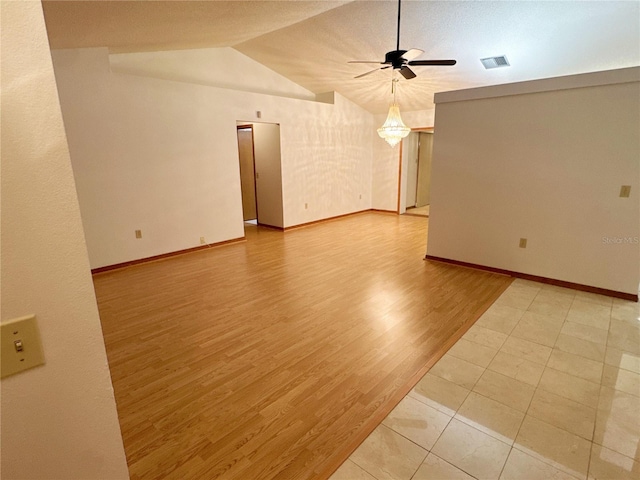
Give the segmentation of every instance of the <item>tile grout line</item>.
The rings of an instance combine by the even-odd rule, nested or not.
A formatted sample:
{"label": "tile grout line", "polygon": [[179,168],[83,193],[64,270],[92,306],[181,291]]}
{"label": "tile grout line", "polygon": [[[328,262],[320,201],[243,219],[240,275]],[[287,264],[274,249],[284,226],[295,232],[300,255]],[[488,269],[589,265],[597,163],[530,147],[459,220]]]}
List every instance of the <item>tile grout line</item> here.
{"label": "tile grout line", "polygon": [[[605,356],[602,362],[597,362],[602,364],[603,366],[600,378],[598,398],[598,405],[599,405],[601,394],[602,396],[602,388],[603,390],[602,380],[604,376],[604,367],[606,364],[606,354],[609,347],[608,344],[609,333],[610,331],[612,310],[613,306],[609,304],[609,327],[607,330],[607,341],[605,344]],[[594,439],[598,410],[597,405],[595,409],[596,411],[596,419],[594,419],[594,425],[592,433],[591,440],[587,440],[590,444],[588,460],[587,467],[587,473],[585,478],[589,479],[589,474],[591,467],[591,458],[593,450],[593,446],[598,445]],[[575,353],[572,354],[581,358],[589,360],[594,361],[594,360],[588,357],[583,357],[585,356]],[[555,427],[576,436],[580,438],[584,438],[560,427]],[[568,312],[563,321],[563,325],[568,322],[567,317],[568,319]],[[572,308],[575,301],[581,301],[575,296],[572,302]],[[582,302],[597,305],[602,305],[595,302]],[[558,340],[557,339],[552,350],[556,348]],[[548,359],[545,368],[550,368],[556,370],[551,367],[548,367]],[[588,407],[590,407],[580,402],[576,402]],[[537,391],[539,387],[536,387],[536,393]],[[537,419],[546,423],[543,420]],[[590,325],[584,324],[582,324],[588,326]],[[595,341],[590,343],[596,343]],[[570,351],[565,353],[571,353]],[[569,311],[572,309],[570,307]],[[579,338],[578,336],[574,338]],[[563,350],[557,349],[559,351]],[[576,378],[581,378],[580,376]],[[594,381],[590,383],[595,383]],[[552,464],[551,466],[555,468]],[[590,381],[585,379],[583,380]],[[552,426],[556,426],[549,424]]]}
{"label": "tile grout line", "polygon": [[[465,399],[461,404],[461,407],[468,397],[472,392],[479,380],[489,368],[488,367],[498,354],[506,341],[511,337],[511,333],[508,334],[507,334],[505,339],[497,350],[493,357],[492,358],[491,363],[490,361],[486,368],[485,366],[483,373],[474,384],[474,385]],[[501,468],[498,478],[501,476],[507,463],[515,444],[515,441],[519,432],[525,417],[526,417],[526,411],[524,412],[525,416],[520,424],[518,431],[514,437],[513,441],[509,446],[509,451]],[[533,302],[542,290],[542,288],[540,288],[536,294],[529,303],[527,307],[524,311],[526,313]],[[502,441],[498,439],[497,439],[491,435],[489,435],[474,427],[465,423],[466,422],[461,422],[468,426],[475,429],[480,432],[484,433],[490,437],[495,439],[499,441]],[[502,405],[504,405],[503,403],[485,396],[476,392],[474,392],[474,393],[490,400],[496,401],[498,403]],[[518,323],[511,329],[511,332],[513,332],[521,320],[522,316],[524,316],[524,314],[518,319]],[[500,297],[497,298],[493,305],[495,305],[497,301],[498,301]],[[456,410],[456,414],[457,414],[460,407]],[[514,408],[507,405],[505,405],[507,407],[512,408]],[[499,372],[495,372],[493,373],[498,373],[499,375]],[[494,331],[496,330],[488,329]],[[527,411],[529,407],[528,405],[527,409]],[[500,333],[504,333],[502,332],[497,332]],[[516,307],[511,307],[514,308]],[[506,442],[501,442],[504,443]],[[469,472],[464,472],[467,473]]]}
{"label": "tile grout line", "polygon": [[[531,400],[533,399],[533,394],[531,399],[518,428],[518,429],[513,438],[513,442],[510,446],[509,452],[501,469],[498,478],[502,477],[505,468],[513,451],[516,441],[521,429],[525,419],[527,415],[527,412],[530,407]],[[531,305],[535,300],[538,296],[542,290],[542,288],[540,288],[527,307],[524,311],[525,313],[528,312]],[[524,314],[523,314],[514,327],[511,331],[512,333],[520,322]],[[511,332],[505,341],[506,342],[511,336]],[[535,396],[535,389],[534,394]]]}
{"label": "tile grout line", "polygon": [[[524,423],[524,419],[528,416],[530,416],[529,411],[532,402],[538,390],[547,391],[539,387],[541,376],[536,386],[526,411],[522,422],[514,438],[514,441],[509,455],[511,455],[511,452],[514,448],[519,451],[527,455],[529,454],[523,451],[516,447],[517,441],[516,443],[517,438],[520,433],[522,426]],[[552,368],[548,366],[550,358],[553,353],[553,351],[556,347],[560,333],[558,334],[555,341],[553,347],[551,347],[551,353],[544,364],[544,368]],[[593,442],[590,441],[591,445],[589,449],[589,457],[587,465],[587,473],[583,480],[588,480],[588,476],[590,461],[590,457],[592,449]],[[583,438],[568,431],[560,427],[554,426],[556,425],[549,424],[543,420],[536,418],[538,417],[532,417],[542,422],[576,436],[580,438]],[[571,307],[576,300],[575,294],[571,303],[571,305],[564,317],[562,327],[566,323]],[[543,463],[559,471],[564,471],[559,469],[554,465],[543,460],[537,459]],[[506,466],[506,462],[502,469],[501,476]],[[531,304],[530,304],[526,311],[527,313]],[[539,344],[539,345],[546,346],[546,345]],[[536,296],[531,303],[535,300]],[[595,427],[595,421],[594,423],[594,429]],[[536,343],[535,341],[531,343]],[[581,403],[580,401],[576,403]],[[536,458],[535,456],[531,458]],[[560,332],[563,329],[561,328]],[[597,416],[597,410],[596,413]],[[563,472],[566,473],[568,472]]]}
{"label": "tile grout line", "polygon": [[[507,460],[508,462],[509,457],[514,449],[517,442],[517,439],[519,435],[525,420],[531,404],[539,385],[540,379],[539,379],[532,396],[526,409],[522,420],[518,428],[518,430],[514,436],[514,438]],[[534,298],[525,311],[525,314],[528,310],[535,299],[540,293],[542,291],[542,287]],[[507,462],[505,462],[499,476],[501,476],[503,472]],[[544,367],[545,369],[551,355],[551,353],[545,363]],[[542,372],[544,373],[544,368]],[[517,323],[516,326],[517,328]],[[515,331],[515,326],[514,329]],[[514,337],[517,338],[519,337]],[[531,342],[534,343],[536,342]]]}
{"label": "tile grout line", "polygon": [[598,402],[596,406],[596,412],[591,439],[591,443],[587,468],[587,478],[588,480],[591,469],[591,463],[595,441],[595,433],[599,414],[601,398],[602,398],[603,384],[604,373],[606,362],[607,351],[608,349],[612,315],[613,303],[609,308],[609,326],[607,330],[607,339],[605,345],[605,354],[603,360],[603,366],[601,375],[600,380],[600,386],[598,396]]}
{"label": "tile grout line", "polygon": [[[466,399],[471,392],[475,393],[480,396],[481,396],[490,400],[492,400],[502,405],[512,409],[517,410],[518,409],[515,409],[511,406],[505,404],[499,401],[486,396],[481,394],[477,392],[473,392],[473,389],[477,383],[478,383],[479,379],[474,383],[474,386],[470,391],[465,400],[466,402]],[[540,293],[542,290],[542,288],[539,288],[537,293],[536,294],[529,303],[526,309],[525,310],[519,309],[516,310],[522,310],[525,314],[535,299]],[[492,356],[492,362],[496,355],[500,352],[500,351],[508,339],[512,336],[510,332],[508,335],[507,333],[507,337],[505,340],[497,350],[497,351],[493,358]],[[517,436],[521,427],[522,423],[521,424],[518,430],[518,431],[514,437],[514,440],[510,447],[512,450],[514,443],[515,445],[515,439]],[[512,332],[513,332],[521,320],[523,315],[522,315],[516,324],[511,331]],[[508,378],[513,378],[496,371],[490,370],[491,371],[500,375],[502,375]],[[527,412],[530,405],[530,401],[528,406],[527,407],[527,411],[526,409],[524,413],[526,417],[526,413]],[[489,366],[488,364],[487,367],[484,367],[484,371],[489,370]],[[494,304],[498,301],[500,297],[499,296],[495,303]],[[489,330],[496,331],[496,330],[489,329]],[[502,332],[497,332],[500,333],[504,333]],[[510,308],[514,308],[516,307],[512,307]],[[514,378],[514,380],[518,380],[516,379]],[[525,383],[527,382],[523,382],[521,383]],[[457,415],[457,411],[456,409],[456,413]],[[492,436],[492,438],[496,438],[494,437]],[[517,338],[519,337],[514,337]],[[473,340],[468,340],[471,341]],[[476,343],[478,342],[473,342]],[[536,342],[531,342],[534,343]],[[524,417],[523,420],[524,422]],[[505,464],[506,466],[506,461]]]}
{"label": "tile grout line", "polygon": [[[592,433],[592,439],[588,441],[590,442],[589,449],[589,454],[587,460],[586,469],[586,473],[583,480],[588,480],[589,476],[590,463],[591,459],[591,453],[593,448],[593,444],[592,440],[594,435]],[[568,320],[569,312],[570,312],[578,297],[574,296],[571,305],[568,310],[563,321],[562,327],[569,321]],[[550,359],[553,354],[553,350],[557,349],[558,351],[562,351],[557,346],[559,337],[562,333],[559,333],[554,344],[552,348],[552,352],[549,358]],[[579,435],[568,431],[563,428],[552,425],[553,426],[578,437],[583,438]],[[595,429],[595,424],[596,418],[594,420],[594,431]],[[586,358],[579,355],[575,354],[576,356],[580,356],[582,358]],[[597,419],[597,408],[596,410],[596,417]],[[543,420],[537,419],[544,422]],[[548,359],[547,364],[548,364],[549,360]],[[581,402],[576,402],[581,404]],[[544,367],[547,368],[547,365]],[[536,389],[537,392],[537,386]],[[548,367],[551,368],[553,367]]]}
{"label": "tile grout line", "polygon": [[[401,433],[392,428],[387,426],[387,428],[389,428],[400,435],[404,438],[405,438],[421,448],[425,449],[427,452],[427,454],[423,460],[417,468],[415,472],[412,474],[411,479],[413,478],[424,462],[429,455],[431,452],[432,454],[432,449],[433,449],[444,432],[448,427],[451,423],[458,411],[460,407],[459,406],[449,418],[449,420],[436,439],[430,449],[426,449],[418,444],[412,440],[408,438]],[[419,402],[424,404],[422,405],[426,405],[440,413],[450,416],[443,412],[442,411],[435,408],[430,405],[429,405],[422,402]],[[469,391],[466,395],[464,399],[461,403],[460,405],[462,405],[466,400],[470,394],[472,390],[473,389],[468,389]],[[455,385],[459,386],[466,389],[466,388],[459,385],[454,382],[450,382],[453,383]],[[450,349],[452,348],[453,348],[453,344],[451,347],[445,354],[445,355],[448,354]],[[463,470],[459,468],[459,467],[452,464],[450,465],[452,465],[460,470]],[[406,398],[410,394],[406,394],[408,395],[404,397]],[[436,456],[439,458],[441,458],[440,457],[434,454]],[[416,399],[415,399],[413,400],[420,401]],[[446,461],[447,460],[441,459],[444,461]],[[434,363],[434,367],[437,363],[437,361],[435,365]],[[447,379],[443,379],[443,380],[447,380],[448,381]],[[476,382],[473,384],[477,383],[477,379]],[[388,416],[384,418],[386,419]],[[462,359],[461,359],[459,360],[464,360]],[[429,372],[431,370],[430,368]],[[442,378],[440,377],[439,377],[437,378]],[[464,473],[469,473],[467,472],[466,472]],[[381,425],[383,424],[382,422]]]}

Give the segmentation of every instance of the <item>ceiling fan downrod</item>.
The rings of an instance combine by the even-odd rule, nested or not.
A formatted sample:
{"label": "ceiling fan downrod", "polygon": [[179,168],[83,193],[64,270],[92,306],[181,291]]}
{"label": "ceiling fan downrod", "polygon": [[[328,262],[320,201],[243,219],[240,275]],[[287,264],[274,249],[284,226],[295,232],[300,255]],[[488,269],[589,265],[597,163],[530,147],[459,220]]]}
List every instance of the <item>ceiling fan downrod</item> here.
{"label": "ceiling fan downrod", "polygon": [[399,46],[400,44],[400,30],[401,10],[401,0],[398,0],[398,7],[397,28],[397,38],[396,51],[400,50]]}

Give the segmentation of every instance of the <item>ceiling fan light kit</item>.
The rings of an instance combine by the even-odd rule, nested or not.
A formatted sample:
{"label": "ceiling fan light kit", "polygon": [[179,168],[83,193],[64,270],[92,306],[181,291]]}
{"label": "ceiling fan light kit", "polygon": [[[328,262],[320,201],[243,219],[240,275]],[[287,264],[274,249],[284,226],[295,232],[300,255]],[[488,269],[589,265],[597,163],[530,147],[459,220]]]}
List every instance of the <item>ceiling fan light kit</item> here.
{"label": "ceiling fan light kit", "polygon": [[[452,66],[456,64],[456,60],[413,60],[425,52],[422,50],[413,48],[408,50],[400,50],[400,30],[401,8],[401,0],[398,0],[397,35],[396,50],[387,52],[383,62],[373,61],[352,61],[348,63],[376,64],[381,66],[373,70],[366,72],[355,77],[360,78],[380,70],[392,68],[394,73],[397,69],[403,77],[408,80],[416,77],[416,74],[411,70],[410,66]],[[394,78],[392,81],[392,89],[394,96],[394,100],[389,110],[387,119],[381,128],[377,130],[380,137],[384,139],[393,147],[403,138],[409,134],[410,130],[402,121],[400,115],[399,108],[395,100],[395,84],[398,80]]]}

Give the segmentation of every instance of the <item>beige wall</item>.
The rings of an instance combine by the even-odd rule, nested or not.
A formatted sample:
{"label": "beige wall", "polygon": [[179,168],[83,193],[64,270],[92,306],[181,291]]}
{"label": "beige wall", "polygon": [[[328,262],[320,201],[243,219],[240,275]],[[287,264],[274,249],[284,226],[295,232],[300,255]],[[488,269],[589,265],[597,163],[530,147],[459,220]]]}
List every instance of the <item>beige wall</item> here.
{"label": "beige wall", "polygon": [[37,316],[46,361],[44,365],[1,380],[1,452],[2,478],[7,479],[127,479],[128,474],[83,234],[80,216],[40,2],[2,1],[1,6],[2,105],[1,242],[2,322],[32,313]]}
{"label": "beige wall", "polygon": [[[437,96],[428,251],[429,255],[494,267],[633,294],[638,293],[640,254],[640,201],[640,68],[635,68],[448,93]],[[620,185],[632,185],[630,198],[619,198]],[[527,249],[518,248],[519,238],[528,238]]]}

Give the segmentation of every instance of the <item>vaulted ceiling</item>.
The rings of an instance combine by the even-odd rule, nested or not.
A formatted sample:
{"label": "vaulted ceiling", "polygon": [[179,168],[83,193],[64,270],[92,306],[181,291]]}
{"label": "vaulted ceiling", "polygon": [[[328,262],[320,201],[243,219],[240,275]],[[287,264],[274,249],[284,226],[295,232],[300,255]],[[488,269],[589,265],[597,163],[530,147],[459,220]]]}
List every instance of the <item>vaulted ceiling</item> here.
{"label": "vaulted ceiling", "polygon": [[[336,91],[375,114],[385,112],[389,102],[391,70],[383,70],[359,79],[353,78],[376,66],[346,63],[350,60],[382,60],[387,51],[396,49],[397,0],[319,1],[216,1],[102,1],[98,0],[70,1],[43,0],[43,4],[51,48],[108,47],[112,53],[220,47],[231,47],[315,93]],[[400,81],[400,102],[403,110],[432,109],[434,92],[634,66],[640,65],[640,1],[449,1],[403,0],[402,7],[400,49],[419,48],[425,52],[419,59],[455,58],[458,62],[454,67],[414,67],[417,78]],[[481,65],[480,58],[505,54],[512,66],[488,70]]]}

